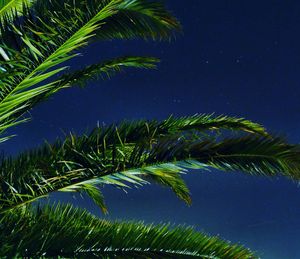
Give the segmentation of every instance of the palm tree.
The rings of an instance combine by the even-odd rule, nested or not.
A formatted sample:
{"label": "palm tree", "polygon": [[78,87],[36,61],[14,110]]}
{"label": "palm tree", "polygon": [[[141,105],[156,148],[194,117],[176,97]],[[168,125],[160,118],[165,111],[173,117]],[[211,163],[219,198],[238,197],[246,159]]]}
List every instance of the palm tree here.
{"label": "palm tree", "polygon": [[[300,178],[299,146],[286,143],[284,139],[270,135],[262,126],[242,118],[198,114],[193,116],[176,118],[172,116],[163,121],[145,120],[130,122],[126,121],[115,125],[96,127],[92,132],[79,136],[71,134],[66,138],[21,154],[16,157],[3,157],[0,161],[0,255],[11,257],[52,257],[149,258],[255,258],[254,254],[247,249],[216,237],[211,237],[187,227],[163,225],[147,225],[137,222],[110,222],[95,217],[84,210],[61,204],[41,206],[35,202],[55,191],[86,193],[106,214],[107,208],[100,188],[107,184],[126,189],[131,186],[140,186],[153,182],[168,187],[187,204],[191,204],[190,192],[181,176],[190,169],[208,170],[214,168],[230,172],[240,171],[254,175],[276,176],[280,174],[295,180]],[[108,77],[126,67],[145,68],[154,68],[159,59],[151,57],[141,57],[135,56],[119,57],[89,65],[77,71],[71,71],[64,65],[66,61],[78,56],[78,51],[93,41],[116,39],[170,39],[175,32],[180,29],[180,24],[165,8],[160,2],[145,0],[50,0],[4,0],[0,5],[0,20],[1,24],[0,39],[0,125],[1,141],[7,141],[11,136],[4,135],[7,129],[29,120],[27,114],[30,109],[59,90],[78,85],[84,86],[88,80]]]}

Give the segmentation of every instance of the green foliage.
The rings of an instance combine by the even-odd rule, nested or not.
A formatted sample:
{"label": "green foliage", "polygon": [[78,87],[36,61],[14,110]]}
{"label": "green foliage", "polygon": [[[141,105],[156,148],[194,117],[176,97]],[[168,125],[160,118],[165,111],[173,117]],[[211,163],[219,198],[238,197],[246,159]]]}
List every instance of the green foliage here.
{"label": "green foliage", "polygon": [[[209,115],[196,115],[189,117],[177,118],[171,117],[161,122],[157,121],[146,121],[124,122],[119,125],[98,127],[89,134],[77,137],[72,134],[63,141],[58,141],[52,145],[46,144],[39,148],[22,154],[16,158],[5,158],[1,161],[0,174],[1,178],[0,213],[18,207],[44,197],[53,191],[73,192],[85,192],[98,204],[103,211],[107,211],[102,194],[99,188],[106,184],[112,185],[120,188],[127,188],[131,186],[141,186],[150,182],[155,182],[172,189],[177,196],[188,204],[192,204],[189,190],[181,177],[189,169],[207,169],[211,167],[227,171],[241,171],[251,174],[273,176],[280,174],[299,181],[300,152],[298,146],[286,144],[283,139],[270,137],[260,125],[241,119],[222,116],[216,117]],[[223,130],[231,129],[231,133]],[[217,134],[212,133],[217,130]]]}
{"label": "green foliage", "polygon": [[28,7],[32,5],[34,1],[35,0],[1,0],[0,5],[0,23],[2,23],[4,21],[13,21],[16,16],[22,16],[23,9],[25,6]]}
{"label": "green foliage", "polygon": [[[136,121],[95,128],[91,133],[80,136],[72,134],[64,139],[21,154],[16,157],[1,157],[0,165],[0,256],[16,257],[121,258],[256,258],[250,251],[238,245],[233,245],[216,237],[209,237],[190,228],[165,225],[155,226],[129,222],[111,222],[98,219],[85,211],[68,206],[57,206],[33,207],[32,203],[56,191],[85,193],[107,214],[107,208],[100,188],[107,184],[123,189],[142,186],[153,182],[169,188],[187,204],[191,204],[190,191],[181,177],[190,169],[208,170],[212,168],[233,172],[240,171],[248,174],[270,176],[283,175],[299,182],[300,177],[299,146],[289,144],[283,139],[269,135],[261,125],[241,118],[203,114],[178,118],[170,117],[163,121]],[[162,3],[152,0],[1,0],[0,8],[0,143],[10,138],[3,133],[11,127],[28,120],[27,111],[59,90],[77,85],[84,86],[91,80],[108,78],[128,67],[148,69],[154,69],[159,60],[152,57],[127,56],[113,58],[83,67],[76,71],[69,69],[65,62],[78,56],[80,49],[95,41],[118,39],[168,40],[174,37],[174,32],[181,29],[179,22],[167,11]]]}
{"label": "green foliage", "polygon": [[101,79],[105,79],[106,77],[110,78],[114,73],[122,71],[122,68],[129,67],[139,68],[144,69],[152,69],[156,68],[156,63],[160,62],[158,59],[149,57],[122,57],[111,60],[88,66],[80,70],[74,71],[70,73],[66,73],[62,76],[59,79],[60,88],[72,86],[77,85],[81,86],[85,86],[89,80],[98,79],[101,77]]}
{"label": "green foliage", "polygon": [[[117,58],[89,66],[78,71],[65,74],[67,67],[62,63],[79,55],[78,50],[93,40],[113,38],[131,38],[138,37],[156,39],[168,39],[173,31],[180,28],[178,22],[165,9],[160,3],[142,0],[89,0],[77,1],[69,0],[65,1],[55,0],[49,1],[39,0],[34,3],[30,9],[24,5],[21,16],[16,13],[10,19],[6,14],[2,18],[0,45],[0,87],[0,134],[8,128],[24,121],[21,116],[35,105],[60,89],[74,84],[81,83],[100,74],[110,75],[110,73],[119,71],[121,67],[153,68],[158,59],[143,57],[131,57]],[[11,2],[17,4],[16,0]]]}
{"label": "green foliage", "polygon": [[83,210],[74,208],[71,206],[47,206],[42,209],[38,208],[24,211],[17,211],[0,219],[0,239],[3,242],[0,248],[0,254],[6,254],[9,258],[16,257],[27,257],[51,258],[59,256],[66,258],[220,258],[224,259],[239,258],[256,258],[254,254],[240,245],[235,245],[216,237],[210,237],[194,230],[193,228],[181,226],[173,227],[169,225],[147,225],[137,222],[112,222],[99,219]]}

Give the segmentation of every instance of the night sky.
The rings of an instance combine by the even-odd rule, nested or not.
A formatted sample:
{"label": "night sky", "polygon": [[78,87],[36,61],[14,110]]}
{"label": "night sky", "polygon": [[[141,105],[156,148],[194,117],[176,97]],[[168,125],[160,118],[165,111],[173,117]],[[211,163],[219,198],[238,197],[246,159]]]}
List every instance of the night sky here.
{"label": "night sky", "polygon": [[[7,154],[15,154],[43,143],[44,139],[51,141],[71,130],[80,133],[93,128],[98,122],[107,124],[125,119],[163,119],[170,115],[191,115],[197,113],[212,113],[243,117],[264,124],[270,132],[285,136],[290,142],[299,143],[300,113],[300,1],[233,1],[167,0],[167,6],[183,24],[183,33],[177,35],[175,40],[168,42],[118,41],[96,43],[82,51],[85,55],[72,61],[72,65],[78,67],[112,57],[127,55],[147,55],[162,58],[157,70],[127,70],[107,81],[92,82],[86,89],[75,88],[59,92],[47,102],[40,105],[31,112],[33,120],[13,130],[19,136],[1,146]],[[170,191],[153,185],[130,190],[128,194],[116,189],[104,188],[111,214],[106,218],[129,219],[139,219],[148,222],[160,222],[185,223],[212,234],[218,234],[227,239],[244,244],[255,251],[264,258],[300,258],[300,190],[296,184],[280,178],[272,180],[261,177],[251,177],[236,173],[232,174],[214,171],[210,172],[193,171],[185,177],[192,192],[193,205],[188,207],[177,199]],[[89,208],[92,212],[102,216],[97,208],[88,200],[77,199],[75,203]],[[69,201],[67,196],[61,194],[55,196]]]}

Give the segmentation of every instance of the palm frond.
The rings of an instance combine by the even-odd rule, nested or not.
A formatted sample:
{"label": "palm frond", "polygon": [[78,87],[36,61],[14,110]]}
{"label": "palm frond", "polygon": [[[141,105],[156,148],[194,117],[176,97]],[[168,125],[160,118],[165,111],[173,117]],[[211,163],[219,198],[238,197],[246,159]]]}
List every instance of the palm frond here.
{"label": "palm frond", "polygon": [[9,20],[12,22],[17,15],[22,15],[24,6],[28,7],[32,5],[34,2],[34,0],[1,0],[0,5],[0,24],[3,20],[4,19]]}
{"label": "palm frond", "polygon": [[59,88],[77,85],[84,86],[89,80],[98,79],[100,76],[102,79],[109,78],[114,74],[123,70],[122,69],[127,67],[147,69],[152,69],[156,68],[156,64],[160,61],[156,58],[150,57],[122,57],[90,65],[80,70],[75,71],[70,73],[66,73],[61,77],[59,79],[61,87]]}
{"label": "palm frond", "polygon": [[196,157],[200,161],[218,169],[229,171],[241,171],[256,175],[269,176],[275,176],[282,175],[294,180],[299,181],[300,177],[300,162],[299,158],[300,150],[300,146],[287,144],[284,139],[279,137],[269,138],[264,138],[256,136],[246,136],[240,138],[226,139],[218,143],[207,143],[207,145],[203,145],[203,143],[197,143],[191,147],[190,151],[192,157]]}
{"label": "palm frond", "polygon": [[[53,88],[38,95],[34,97],[32,97],[29,104],[19,111],[19,114],[21,114],[25,111],[29,110],[42,101],[46,100],[52,95],[56,92],[62,89],[76,86],[85,87],[89,81],[110,78],[117,73],[123,72],[124,68],[149,69],[156,69],[156,64],[160,61],[156,58],[152,57],[129,57],[122,57],[105,61],[98,63],[90,65],[82,69],[67,73],[67,72],[58,78],[53,86]],[[12,124],[5,123],[9,125],[7,127],[3,127],[3,131],[10,127],[18,124],[28,120],[27,118],[22,119],[24,120],[19,120]],[[1,133],[1,126],[0,131]]]}
{"label": "palm frond", "polygon": [[226,171],[241,171],[251,175],[272,176],[282,175],[294,180],[299,181],[300,177],[300,146],[287,144],[284,139],[277,137],[271,138],[251,135],[241,137],[229,138],[219,141],[213,141],[209,139],[196,140],[192,139],[179,140],[172,138],[161,141],[152,151],[151,159],[146,162],[163,161],[171,159],[184,160],[188,156],[192,159],[211,167]]}
{"label": "palm frond", "polygon": [[165,124],[171,132],[174,127],[175,131],[179,128],[183,131],[184,130],[194,129],[201,130],[223,130],[221,129],[235,130],[267,136],[268,134],[263,126],[257,123],[242,118],[225,116],[225,115],[214,116],[214,114],[196,114],[193,116],[189,116],[178,118],[171,116],[166,120],[165,120],[160,127],[164,127]]}
{"label": "palm frond", "polygon": [[99,219],[82,209],[75,209],[71,206],[56,205],[11,213],[0,219],[0,236],[1,240],[0,251],[0,256],[15,257],[36,257],[51,258],[55,257],[74,258],[179,258],[256,258],[256,256],[249,250],[238,244],[233,244],[218,237],[212,237],[196,231],[192,227],[176,226],[173,227],[168,224],[154,225],[147,225],[137,222],[112,222]]}
{"label": "palm frond", "polygon": [[[300,156],[299,145],[288,145],[283,139],[255,134],[236,136],[227,139],[209,137],[204,130],[212,125],[207,116],[199,115],[189,117],[179,118],[177,125],[174,117],[161,122],[154,121],[125,122],[119,126],[98,127],[88,135],[77,137],[71,134],[66,140],[57,142],[52,145],[47,144],[40,148],[23,154],[14,159],[2,159],[0,169],[0,189],[0,208],[1,212],[13,209],[46,196],[51,192],[58,191],[83,191],[90,190],[93,199],[105,210],[101,193],[97,194],[96,186],[107,184],[113,185],[119,188],[126,188],[130,186],[140,186],[152,181],[171,188],[186,203],[191,204],[190,194],[188,189],[181,177],[189,169],[205,169],[212,167],[229,171],[242,171],[249,174],[265,175],[269,176],[283,175],[299,181]],[[229,119],[230,128],[239,129],[233,126],[232,119]],[[241,125],[241,121],[237,119],[237,125]],[[204,118],[202,125],[200,118]],[[223,121],[222,126],[227,128]],[[217,120],[211,117],[211,121]],[[204,123],[208,123],[207,128]]]}
{"label": "palm frond", "polygon": [[118,12],[114,15],[106,19],[106,21],[97,32],[96,37],[101,40],[114,39],[130,39],[134,38],[151,39],[155,40],[160,39],[170,39],[171,36],[176,36],[172,32],[181,30],[181,26],[177,19],[168,12],[162,3],[158,1],[127,0],[118,6]]}
{"label": "palm frond", "polygon": [[[84,14],[85,9],[74,14],[78,19],[81,18],[81,23],[73,25],[72,27],[66,28],[67,23],[64,17],[48,13],[53,19],[53,23],[47,24],[38,17],[36,22],[28,17],[24,17],[24,21],[10,26],[5,26],[6,31],[3,31],[1,47],[6,56],[5,61],[1,63],[2,73],[0,104],[0,117],[8,113],[12,113],[11,117],[18,117],[19,113],[19,107],[30,108],[30,100],[54,90],[57,81],[42,84],[47,79],[63,71],[67,67],[53,68],[76,55],[71,52],[84,45],[93,31],[98,27],[97,23],[114,12],[114,1],[112,1],[100,7],[88,15]],[[14,40],[20,50],[10,47],[15,45],[9,44]]]}
{"label": "palm frond", "polygon": [[[62,63],[78,55],[78,49],[87,45],[95,35],[98,35],[102,27],[110,23],[109,19],[121,11],[134,10],[135,14],[140,13],[150,18],[139,24],[139,29],[151,30],[149,37],[155,35],[155,38],[164,37],[171,33],[177,26],[177,22],[164,8],[161,4],[155,4],[145,0],[105,0],[101,1],[93,0],[76,1],[70,0],[62,2],[58,0],[46,1],[39,0],[30,8],[24,8],[22,18],[16,16],[13,23],[5,16],[1,27],[0,48],[0,84],[1,89],[0,96],[0,127],[4,125],[13,126],[20,117],[34,105],[61,88],[72,83],[83,73],[83,80],[87,80],[89,76],[95,76],[99,73],[116,71],[121,67],[129,66],[149,68],[154,66],[156,60],[148,58],[129,57],[121,64],[122,59],[100,64],[93,65],[79,72],[65,75],[61,78],[56,77],[68,69]],[[137,26],[133,23],[128,31]],[[60,82],[69,78],[69,81]]]}

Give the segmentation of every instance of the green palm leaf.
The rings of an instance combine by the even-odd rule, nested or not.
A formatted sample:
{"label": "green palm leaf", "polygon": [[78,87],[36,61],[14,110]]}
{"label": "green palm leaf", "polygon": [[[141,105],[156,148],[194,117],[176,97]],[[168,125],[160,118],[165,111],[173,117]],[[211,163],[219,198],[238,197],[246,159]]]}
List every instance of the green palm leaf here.
{"label": "green palm leaf", "polygon": [[74,71],[70,73],[66,73],[59,78],[60,83],[60,88],[77,85],[84,86],[89,80],[98,79],[101,77],[101,79],[110,78],[114,73],[122,71],[123,68],[130,67],[145,69],[152,69],[156,68],[156,63],[160,62],[157,58],[149,57],[135,57],[122,57],[114,59],[107,61],[103,61],[99,63],[87,66],[80,70]]}
{"label": "green palm leaf", "polygon": [[[40,84],[47,79],[66,69],[66,67],[51,69],[74,56],[71,52],[87,43],[85,42],[91,37],[91,33],[98,27],[97,23],[114,13],[115,0],[100,6],[99,6],[91,16],[84,15],[82,11],[77,13],[77,18],[85,19],[78,25],[69,28],[63,27],[67,25],[63,17],[57,17],[56,24],[55,22],[46,26],[44,21],[33,25],[26,30],[27,27],[17,28],[15,26],[9,29],[14,32],[14,37],[19,37],[26,48],[22,48],[22,62],[28,64],[28,69],[24,71],[24,64],[20,67],[17,60],[11,60],[15,62],[13,66],[11,62],[1,67],[5,70],[1,87],[2,89],[0,103],[0,116],[9,112],[16,111],[18,107],[27,103],[30,99],[53,90],[57,82],[55,81],[31,89],[34,85]],[[11,52],[15,56],[19,53],[13,49],[6,47],[5,43],[13,36],[7,37],[4,36],[4,41],[2,47],[7,53]],[[39,41],[36,41],[32,35],[32,31],[38,32],[44,36],[43,38],[39,37]],[[7,76],[5,74],[12,74],[12,68],[14,73],[21,69],[25,75]],[[64,36],[59,37],[59,30],[64,31]],[[33,22],[25,20],[28,24]],[[49,16],[56,17],[53,13]],[[52,43],[49,47],[49,42],[54,42]],[[9,59],[9,54],[6,55]],[[55,25],[59,26],[57,29]],[[52,71],[48,72],[50,68]]]}
{"label": "green palm leaf", "polygon": [[[149,57],[122,57],[113,59],[87,66],[85,68],[67,73],[67,72],[56,80],[55,86],[50,90],[31,98],[30,105],[26,106],[26,111],[33,107],[38,103],[45,100],[53,94],[58,91],[62,89],[77,86],[83,87],[87,85],[88,82],[92,80],[105,79],[109,78],[117,73],[123,72],[124,68],[149,69],[154,69],[159,61],[157,58]],[[20,121],[17,122],[20,123]]]}
{"label": "green palm leaf", "polygon": [[184,258],[256,258],[252,252],[240,245],[232,244],[217,237],[211,237],[196,231],[190,227],[163,225],[144,225],[143,223],[123,222],[111,222],[99,219],[90,214],[84,210],[71,208],[73,206],[47,206],[42,209],[41,208],[12,213],[0,219],[0,237],[2,241],[0,248],[0,256],[4,255],[10,257],[36,257],[51,258],[59,256],[67,258]]}
{"label": "green palm leaf", "polygon": [[117,7],[119,11],[115,15],[108,18],[106,23],[102,25],[101,29],[97,31],[96,38],[103,40],[119,38],[120,39],[130,39],[134,38],[151,39],[170,39],[170,32],[174,32],[174,28],[181,31],[181,27],[178,21],[168,12],[166,10],[162,3],[157,1],[149,1],[129,0],[124,2]]}
{"label": "green palm leaf", "polygon": [[[180,176],[190,169],[206,169],[212,167],[228,171],[241,171],[251,174],[272,176],[281,174],[296,180],[300,179],[299,168],[300,164],[299,146],[286,144],[284,140],[266,135],[261,127],[248,121],[220,116],[215,118],[209,115],[198,115],[176,119],[171,117],[162,122],[152,121],[143,121],[131,123],[126,122],[118,126],[98,127],[91,134],[78,137],[72,135],[63,142],[59,141],[52,145],[48,144],[38,149],[21,155],[15,159],[2,159],[0,175],[2,180],[1,187],[1,212],[9,210],[46,196],[51,192],[58,191],[78,191],[88,193],[105,212],[106,210],[101,193],[97,192],[96,186],[107,184],[113,185],[119,188],[126,188],[130,186],[140,186],[153,181],[171,188],[181,199],[190,205],[191,201],[189,190]],[[246,131],[258,132],[263,134],[235,135],[231,138],[212,137],[205,132],[214,124],[213,129],[220,127],[244,131],[247,124]]]}
{"label": "green palm leaf", "polygon": [[9,19],[13,18],[17,15],[19,14],[22,15],[24,5],[28,7],[32,5],[34,1],[35,0],[1,0],[0,5],[0,22],[2,22],[2,19]]}
{"label": "green palm leaf", "polygon": [[[145,0],[105,0],[101,1],[93,0],[75,1],[71,0],[63,1],[55,0],[46,2],[39,0],[29,9],[24,7],[22,20],[17,17],[12,24],[5,15],[2,22],[6,25],[1,27],[0,50],[0,79],[1,90],[0,95],[0,126],[3,130],[16,124],[18,119],[33,106],[58,90],[72,84],[82,76],[81,82],[97,75],[117,71],[122,67],[134,67],[153,68],[156,60],[152,58],[133,57],[121,58],[92,65],[80,71],[66,74],[59,78],[57,76],[63,74],[68,67],[63,65],[64,62],[78,55],[78,49],[87,45],[95,36],[100,34],[104,25],[109,27],[115,20],[114,16],[121,12],[129,12],[146,17],[140,25],[132,24],[126,29],[129,35],[137,25],[140,31],[145,30],[144,36],[153,38],[168,37],[178,26],[177,21],[166,11],[162,5]],[[129,13],[125,15],[130,21],[134,18]]]}

